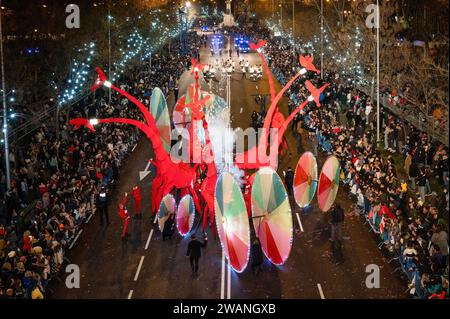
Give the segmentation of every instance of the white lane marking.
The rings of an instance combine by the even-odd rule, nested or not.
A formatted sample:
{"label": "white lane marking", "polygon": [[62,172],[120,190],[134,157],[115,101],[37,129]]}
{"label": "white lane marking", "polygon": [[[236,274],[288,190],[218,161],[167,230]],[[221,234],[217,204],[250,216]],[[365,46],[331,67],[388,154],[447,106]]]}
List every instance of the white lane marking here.
{"label": "white lane marking", "polygon": [[228,270],[227,281],[228,279],[227,286],[227,299],[231,299],[231,266],[232,265],[228,264]]}
{"label": "white lane marking", "polygon": [[69,250],[72,249],[72,248],[76,242],[83,231],[83,229],[81,229],[78,233],[75,238],[71,244],[69,248]]}
{"label": "white lane marking", "polygon": [[299,225],[301,232],[305,232],[304,231],[300,218],[299,214],[297,211],[296,215]]}
{"label": "white lane marking", "polygon": [[149,234],[149,237],[148,238],[144,249],[147,250],[151,240],[154,230],[153,228],[152,228]]}
{"label": "white lane marking", "polygon": [[149,160],[146,165],[146,166],[144,170],[139,172],[139,176],[140,180],[141,181],[148,175],[152,172],[149,169],[152,163],[150,160]]}
{"label": "white lane marking", "polygon": [[223,251],[222,252],[222,257],[221,274],[221,292],[220,299],[224,299],[225,295],[225,255]]}
{"label": "white lane marking", "polygon": [[142,265],[144,260],[145,256],[141,256],[141,257],[136,273],[134,279],[134,281],[137,281]]}
{"label": "white lane marking", "polygon": [[323,292],[322,287],[320,283],[317,284],[317,285],[321,299],[325,299],[324,293]]}
{"label": "white lane marking", "polygon": [[95,213],[91,213],[86,221],[86,224],[89,223],[94,214]]}
{"label": "white lane marking", "polygon": [[133,290],[130,290],[129,294],[128,295],[127,299],[131,299],[133,294]]}

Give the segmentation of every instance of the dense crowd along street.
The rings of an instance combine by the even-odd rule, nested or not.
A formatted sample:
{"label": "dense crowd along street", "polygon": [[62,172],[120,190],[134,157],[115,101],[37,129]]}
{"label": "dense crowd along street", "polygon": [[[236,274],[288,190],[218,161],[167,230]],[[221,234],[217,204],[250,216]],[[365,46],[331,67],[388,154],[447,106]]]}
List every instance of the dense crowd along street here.
{"label": "dense crowd along street", "polygon": [[[378,119],[375,99],[355,81],[333,68],[321,64],[319,54],[307,46],[295,45],[269,28],[263,19],[255,19],[250,23],[230,23],[231,11],[222,17],[196,17],[181,35],[130,67],[113,81],[106,68],[91,69],[91,93],[70,107],[60,109],[56,125],[42,123],[30,137],[8,149],[9,174],[4,164],[0,170],[0,297],[7,299],[94,298],[144,299],[158,298],[271,299],[283,298],[448,299],[449,247],[448,243],[449,201],[448,145],[401,116],[388,104],[381,105]],[[278,164],[226,161],[227,156],[239,158],[238,154],[218,144],[212,129],[262,129],[268,127],[287,131],[277,140],[258,131],[257,138],[279,144]],[[181,141],[170,136],[180,127],[197,133],[200,148],[212,145],[214,163],[173,163],[171,149]],[[80,288],[67,288],[67,265],[76,265],[81,272]],[[408,98],[392,94],[394,88],[384,87],[382,93],[397,104],[408,105]],[[372,290],[367,284],[370,266],[379,270],[378,287]],[[302,177],[308,185],[299,195],[299,181]],[[196,138],[181,145],[195,148]],[[5,163],[5,153],[0,152],[0,161]],[[377,142],[377,119],[380,138]]]}

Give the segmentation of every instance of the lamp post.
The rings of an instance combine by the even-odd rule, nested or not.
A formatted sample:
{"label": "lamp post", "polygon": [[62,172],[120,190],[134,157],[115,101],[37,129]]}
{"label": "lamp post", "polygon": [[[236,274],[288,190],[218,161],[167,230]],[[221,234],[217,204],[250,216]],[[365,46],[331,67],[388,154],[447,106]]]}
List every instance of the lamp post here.
{"label": "lamp post", "polygon": [[[110,12],[110,0],[108,3],[108,60],[109,58],[108,65],[108,76],[112,79],[113,77],[111,73],[111,17],[112,19]],[[109,105],[111,105],[111,88],[109,88]]]}
{"label": "lamp post", "polygon": [[5,80],[4,63],[3,43],[2,22],[2,15],[1,0],[0,1],[0,47],[1,67],[2,89],[2,94],[3,116],[3,123],[4,143],[5,165],[7,190],[11,189],[10,188],[10,170],[9,153],[8,132],[7,117],[8,119],[6,100]]}
{"label": "lamp post", "polygon": [[[227,102],[228,108],[231,108],[231,76],[233,72],[234,71],[232,66],[231,65],[226,69],[227,77]],[[230,52],[232,45],[231,41],[231,37],[228,35],[227,34],[229,52]]]}
{"label": "lamp post", "polygon": [[[187,23],[189,10],[192,6],[190,1],[187,1],[184,5],[184,11],[182,6],[178,9],[180,20],[180,50],[181,54],[186,54],[185,36],[184,34],[187,30]],[[184,20],[183,21],[183,16],[185,16]]]}
{"label": "lamp post", "polygon": [[376,30],[377,42],[377,142],[380,142],[380,67],[380,58],[379,60],[380,53],[379,36],[380,22],[379,1],[377,0],[376,9],[376,26],[377,32]]}
{"label": "lamp post", "polygon": [[272,0],[271,6],[273,7],[271,9],[272,13],[272,19],[274,19],[275,8],[274,4],[274,0]]}
{"label": "lamp post", "polygon": [[282,33],[283,30],[283,0],[281,0],[280,3],[280,27]]}
{"label": "lamp post", "polygon": [[294,35],[295,29],[295,0],[292,0],[292,37],[294,41],[295,37],[295,33]]}
{"label": "lamp post", "polygon": [[321,25],[320,29],[321,37],[320,43],[321,51],[321,72],[320,74],[322,80],[323,78],[323,55],[324,57],[323,48],[323,30],[324,32],[323,23],[323,0],[321,0]]}
{"label": "lamp post", "polygon": [[185,18],[183,22],[183,54],[187,54],[186,34],[187,32],[189,15],[189,11],[192,5],[190,1],[187,1],[185,4],[185,13],[184,11]]}

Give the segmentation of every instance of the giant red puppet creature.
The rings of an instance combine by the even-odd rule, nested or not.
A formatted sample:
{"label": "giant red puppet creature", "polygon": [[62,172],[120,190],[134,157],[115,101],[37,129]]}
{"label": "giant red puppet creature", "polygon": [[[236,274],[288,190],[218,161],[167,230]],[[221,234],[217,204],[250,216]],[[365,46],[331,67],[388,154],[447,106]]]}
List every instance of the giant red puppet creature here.
{"label": "giant red puppet creature", "polygon": [[[152,184],[152,212],[156,213],[163,196],[178,189],[184,194],[190,194],[194,201],[196,209],[202,214],[204,229],[209,219],[211,227],[214,231],[214,197],[215,185],[218,177],[214,162],[207,163],[203,162],[203,156],[200,164],[207,167],[207,173],[200,186],[198,184],[198,168],[190,163],[179,162],[175,163],[171,159],[169,154],[164,148],[155,120],[146,106],[129,94],[109,82],[101,69],[96,68],[98,76],[90,91],[93,91],[103,86],[115,91],[128,99],[138,107],[144,118],[143,122],[127,118],[87,119],[79,118],[70,120],[70,124],[78,128],[84,126],[94,132],[94,126],[103,123],[119,123],[132,125],[140,129],[152,143],[155,158],[152,162],[157,172]],[[264,122],[264,132],[260,136],[258,145],[243,153],[236,155],[235,164],[239,169],[259,169],[266,166],[270,166],[276,170],[277,166],[276,156],[279,152],[270,152],[270,156],[265,155],[261,158],[259,154],[267,154],[266,150],[269,146],[269,131],[273,128],[278,128],[278,136],[271,136],[271,148],[278,150],[283,141],[283,137],[288,125],[295,116],[299,112],[310,102],[314,101],[319,106],[320,93],[326,88],[328,83],[318,89],[307,80],[306,85],[311,94],[308,99],[296,108],[286,120],[278,108],[278,104],[285,93],[299,77],[309,71],[320,73],[314,66],[312,57],[300,56],[300,63],[302,68],[285,86],[281,91],[276,94],[271,73],[269,69],[262,51],[266,41],[260,41],[257,45],[251,44],[251,48],[258,51],[263,62],[264,68],[269,80],[271,103]],[[213,152],[209,134],[208,125],[203,111],[209,95],[200,100],[198,74],[204,66],[192,58],[192,73],[195,77],[195,92],[193,101],[183,107],[189,108],[193,121],[202,120],[205,135],[206,145],[201,146],[201,153]],[[190,153],[196,146],[196,128],[191,124]],[[251,186],[251,176],[246,186]],[[200,206],[200,201],[204,202],[204,207]]]}

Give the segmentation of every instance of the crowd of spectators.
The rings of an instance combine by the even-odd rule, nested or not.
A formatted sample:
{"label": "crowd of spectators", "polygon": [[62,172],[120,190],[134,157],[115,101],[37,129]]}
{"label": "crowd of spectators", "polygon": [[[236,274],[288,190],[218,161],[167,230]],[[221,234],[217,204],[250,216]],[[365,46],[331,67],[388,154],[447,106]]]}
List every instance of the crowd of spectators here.
{"label": "crowd of spectators", "polygon": [[[342,170],[340,179],[349,187],[349,197],[355,201],[355,207],[380,239],[380,247],[385,246],[387,252],[400,261],[400,265],[411,282],[417,297],[448,297],[448,179],[448,148],[391,114],[388,109],[382,108],[382,148],[376,148],[376,119],[370,97],[357,89],[352,82],[333,72],[326,72],[323,81],[313,78],[308,78],[319,88],[325,81],[331,85],[322,96],[320,109],[311,102],[295,119],[291,127],[300,144],[305,131],[310,138],[316,153],[334,154],[339,158]],[[26,147],[14,150],[10,159],[12,170],[11,190],[6,190],[4,172],[1,170],[0,243],[0,296],[11,298],[43,298],[48,282],[60,270],[66,252],[77,231],[84,223],[94,208],[93,200],[100,184],[108,185],[119,178],[120,167],[140,136],[135,128],[121,125],[110,125],[99,127],[96,135],[84,130],[76,131],[66,123],[68,118],[78,117],[99,118],[117,116],[139,119],[141,115],[126,99],[120,99],[113,95],[112,104],[108,105],[107,92],[99,91],[94,104],[83,101],[69,111],[60,113],[60,131],[43,124]],[[152,88],[159,86],[166,96],[177,87],[177,79],[189,65],[189,56],[199,56],[197,51],[202,45],[202,39],[190,33],[188,43],[189,53],[185,56],[168,55],[165,50],[152,56],[151,73],[148,65],[137,66],[120,80],[121,87],[148,105]],[[297,72],[299,52],[271,37],[264,51],[274,75],[283,85]],[[288,92],[290,112],[310,95],[302,83],[297,83]],[[267,38],[269,31],[263,27],[256,25],[239,29],[228,28],[228,32],[244,33],[253,38]],[[262,125],[261,117],[254,113],[251,121]],[[306,73],[300,82],[311,76]],[[432,186],[432,180],[436,180],[438,186]]]}
{"label": "crowd of spectators", "polygon": [[[0,171],[1,180],[0,231],[0,298],[44,298],[49,291],[48,286],[49,281],[58,274],[66,258],[65,254],[70,247],[79,231],[92,216],[95,211],[95,198],[101,186],[111,187],[119,177],[120,168],[141,136],[135,127],[117,124],[109,124],[98,127],[95,134],[85,129],[76,130],[67,123],[69,119],[79,117],[92,118],[122,117],[143,120],[138,108],[124,98],[113,93],[110,105],[108,92],[101,89],[96,92],[94,102],[90,96],[68,109],[60,112],[59,129],[43,123],[25,147],[12,148],[10,157],[11,173],[11,186],[9,191],[6,186],[4,166]],[[179,55],[168,52],[167,46],[152,56],[151,66],[147,63],[136,66],[118,81],[121,88],[138,98],[144,104],[149,105],[152,90],[156,87],[160,87],[166,96],[175,90],[177,79],[190,65],[189,56],[196,54],[201,40],[194,32],[187,35],[188,55]],[[0,159],[3,165],[4,159],[2,151]]]}
{"label": "crowd of spectators", "polygon": [[[349,187],[349,198],[355,200],[355,208],[378,237],[380,241],[380,247],[385,246],[386,252],[399,262],[400,267],[410,280],[412,293],[421,298],[448,298],[448,217],[449,204],[448,189],[449,182],[448,171],[448,148],[393,114],[385,107],[381,107],[381,145],[377,148],[376,125],[376,116],[371,98],[357,89],[352,81],[341,77],[335,72],[325,72],[323,81],[307,73],[285,94],[290,98],[289,113],[310,95],[302,81],[309,79],[318,88],[325,82],[331,84],[321,96],[321,108],[316,107],[312,102],[294,118],[292,129],[302,150],[302,136],[309,136],[316,156],[320,149],[325,154],[337,156],[341,164],[341,180]],[[264,51],[272,72],[283,85],[299,71],[299,51],[281,43],[279,38],[271,37]],[[243,30],[255,40],[261,38],[266,39],[270,32],[261,27]],[[261,117],[255,111],[252,115],[252,122],[257,122]],[[432,186],[432,179],[437,183]]]}

